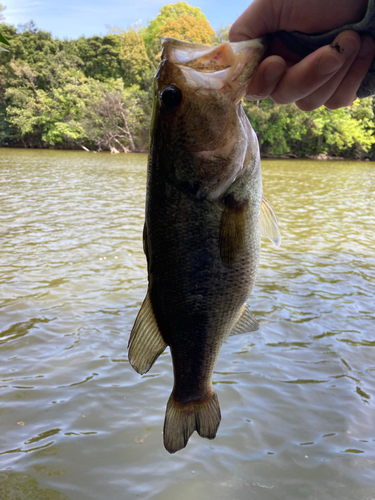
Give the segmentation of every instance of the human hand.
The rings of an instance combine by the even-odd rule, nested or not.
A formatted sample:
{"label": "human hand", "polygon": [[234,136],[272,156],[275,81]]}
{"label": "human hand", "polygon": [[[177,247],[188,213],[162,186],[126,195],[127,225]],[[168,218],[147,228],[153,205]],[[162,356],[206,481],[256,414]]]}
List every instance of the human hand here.
{"label": "human hand", "polygon": [[[270,96],[276,103],[283,104],[295,102],[300,109],[309,111],[324,105],[328,108],[333,109],[349,105],[355,100],[357,91],[375,56],[375,42],[371,36],[361,36],[353,31],[344,31],[338,35],[332,44],[320,48],[304,58],[295,53],[276,36],[266,53],[266,57],[259,66],[248,88],[247,97],[253,101]],[[347,24],[357,22],[363,18],[367,5],[367,0],[308,0],[255,0],[236,21],[231,28],[229,35],[231,41],[238,41],[256,38],[267,33],[272,33],[282,30],[309,33],[328,31]]]}

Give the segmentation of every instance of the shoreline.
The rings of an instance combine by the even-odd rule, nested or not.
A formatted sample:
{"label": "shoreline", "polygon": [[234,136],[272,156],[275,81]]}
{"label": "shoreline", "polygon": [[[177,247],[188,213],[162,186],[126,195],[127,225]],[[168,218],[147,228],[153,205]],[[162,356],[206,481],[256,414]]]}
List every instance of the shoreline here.
{"label": "shoreline", "polygon": [[[291,153],[286,153],[278,155],[260,152],[261,159],[288,160],[303,160],[326,161],[375,161],[375,158],[360,158],[336,156],[332,156],[322,153],[315,155],[301,155],[301,156]],[[48,147],[27,147],[19,145],[14,145],[10,146],[0,145],[0,149],[10,149],[39,151],[78,151],[96,154],[100,153],[119,154],[121,155],[126,154],[148,154],[148,149],[137,149],[133,151],[124,152],[104,150],[99,151],[80,148]]]}
{"label": "shoreline", "polygon": [[363,158],[355,158],[336,156],[330,156],[323,153],[316,155],[307,155],[299,156],[292,153],[288,153],[279,155],[275,155],[267,153],[262,153],[261,151],[260,155],[261,159],[268,159],[283,160],[281,159],[295,160],[293,159],[300,160],[329,161],[375,161],[375,158],[373,159],[367,157]]}

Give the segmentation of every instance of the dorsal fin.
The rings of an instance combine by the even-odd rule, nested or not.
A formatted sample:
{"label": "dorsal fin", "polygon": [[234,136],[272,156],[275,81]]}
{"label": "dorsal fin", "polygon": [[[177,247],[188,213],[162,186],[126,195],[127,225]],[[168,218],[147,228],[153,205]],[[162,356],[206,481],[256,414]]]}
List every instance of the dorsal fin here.
{"label": "dorsal fin", "polygon": [[154,315],[150,298],[148,292],[135,321],[130,337],[128,345],[129,352],[128,355],[129,361],[134,369],[141,374],[148,372],[151,367],[159,356],[165,349],[167,345],[161,334]]}
{"label": "dorsal fin", "polygon": [[271,205],[263,195],[261,207],[260,223],[261,235],[263,237],[269,238],[276,247],[280,246],[281,241],[281,237],[279,228],[277,218],[273,209]]}
{"label": "dorsal fin", "polygon": [[244,333],[248,333],[259,329],[259,324],[250,310],[246,302],[242,307],[239,315],[237,319],[234,327],[229,336],[231,336]]}

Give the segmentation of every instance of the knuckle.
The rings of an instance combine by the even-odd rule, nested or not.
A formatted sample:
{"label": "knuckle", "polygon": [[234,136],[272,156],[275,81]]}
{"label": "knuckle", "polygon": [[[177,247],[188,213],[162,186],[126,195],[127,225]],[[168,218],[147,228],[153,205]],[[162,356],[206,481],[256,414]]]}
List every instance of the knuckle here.
{"label": "knuckle", "polygon": [[301,100],[296,102],[297,107],[301,110],[304,111],[311,111],[318,108],[321,104],[319,104],[310,100],[306,98],[305,99],[301,99]]}
{"label": "knuckle", "polygon": [[275,91],[271,93],[270,96],[275,103],[277,104],[286,105],[284,104],[289,104],[292,102],[294,102],[294,99],[288,99],[287,96],[282,95],[280,92]]}
{"label": "knuckle", "polygon": [[340,96],[334,96],[328,100],[325,104],[325,108],[332,110],[338,109],[344,107],[350,106],[352,105],[354,100],[352,97]]}

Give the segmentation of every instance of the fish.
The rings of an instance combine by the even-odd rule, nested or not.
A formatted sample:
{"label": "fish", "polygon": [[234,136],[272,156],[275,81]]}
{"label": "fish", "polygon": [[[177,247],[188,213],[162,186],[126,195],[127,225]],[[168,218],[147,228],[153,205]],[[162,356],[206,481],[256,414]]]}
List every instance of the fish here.
{"label": "fish", "polygon": [[262,39],[233,43],[226,42],[214,47],[167,38],[162,41],[161,61],[154,79],[154,98],[147,172],[146,204],[143,243],[148,272],[148,291],[131,331],[128,347],[128,356],[131,366],[140,374],[145,374],[168,345],[173,361],[174,384],[167,405],[163,432],[164,446],[169,453],[175,453],[185,447],[194,430],[203,438],[214,439],[221,420],[219,401],[212,384],[212,375],[222,344],[229,336],[257,330],[259,325],[246,302],[252,291],[258,269],[262,236],[268,237],[277,247],[280,243],[280,233],[276,216],[272,207],[262,195],[262,180],[258,140],[240,104],[247,87],[264,53],[266,45]]}

